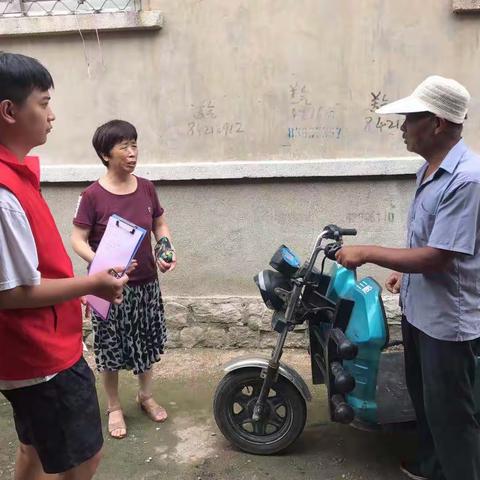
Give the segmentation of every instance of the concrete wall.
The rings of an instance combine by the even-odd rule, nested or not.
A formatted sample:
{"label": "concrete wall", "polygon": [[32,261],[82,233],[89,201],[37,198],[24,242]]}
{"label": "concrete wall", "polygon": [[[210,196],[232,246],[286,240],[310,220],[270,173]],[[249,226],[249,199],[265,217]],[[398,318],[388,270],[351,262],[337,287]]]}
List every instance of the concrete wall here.
{"label": "concrete wall", "polygon": [[[347,243],[381,243],[400,246],[405,238],[402,230],[413,183],[410,179],[374,179],[367,177],[360,181],[352,179],[334,180],[317,179],[292,181],[260,181],[199,183],[189,182],[158,185],[158,194],[166,209],[165,214],[174,235],[174,242],[179,256],[178,267],[174,272],[163,276],[164,293],[169,296],[182,295],[196,296],[215,295],[252,295],[258,293],[252,277],[266,267],[275,249],[283,243],[288,245],[304,259],[308,256],[313,242],[324,225],[332,222],[359,228],[359,237],[348,239]],[[46,188],[45,194],[68,245],[74,207],[82,187],[72,184]],[[384,274],[380,269],[365,267],[361,271],[383,280]],[[81,272],[84,266],[72,252],[77,272]]]}
{"label": "concrete wall", "polygon": [[[260,299],[252,276],[267,267],[271,256],[280,244],[286,243],[304,259],[308,257],[314,239],[324,225],[333,221],[341,225],[355,225],[359,230],[359,237],[346,239],[348,243],[381,243],[398,246],[403,244],[402,228],[406,214],[407,199],[414,192],[412,179],[385,179],[365,177],[361,180],[349,179],[317,179],[290,181],[183,182],[172,184],[158,184],[157,189],[161,201],[166,207],[166,215],[175,237],[175,245],[179,258],[178,268],[171,274],[161,275],[162,292],[167,297],[166,306],[170,347],[187,347],[200,346],[221,348],[271,347],[277,339],[270,326],[271,312],[265,308]],[[82,187],[70,184],[45,189],[47,200],[51,206],[67,245],[71,226],[72,208]],[[297,348],[307,346],[306,330],[302,327],[289,336],[287,346]],[[382,283],[387,271],[370,266],[359,269],[359,276],[372,275]],[[398,324],[397,300],[385,298],[390,323]],[[78,273],[84,272],[85,266],[70,249]],[[90,329],[86,328],[87,345],[91,342]],[[398,338],[398,327],[391,325],[397,334],[391,333],[392,338]]]}
{"label": "concrete wall", "polygon": [[[359,228],[360,235],[350,241],[402,245],[405,218],[418,161],[408,160],[406,170],[395,169],[400,157],[408,157],[399,130],[401,118],[379,118],[372,110],[386,102],[407,94],[430,73],[451,76],[464,83],[474,96],[464,135],[469,143],[479,150],[480,88],[477,72],[480,43],[479,16],[453,14],[451,0],[353,1],[345,0],[151,0],[144,7],[161,10],[165,27],[157,32],[103,32],[85,35],[85,48],[79,35],[0,38],[0,49],[30,54],[40,59],[53,73],[56,84],[53,105],[58,116],[47,146],[38,149],[44,164],[57,172],[43,188],[66,239],[78,194],[87,185],[76,180],[94,180],[98,163],[89,142],[97,124],[119,116],[138,125],[142,164],[159,172],[154,178],[172,230],[179,255],[179,269],[162,281],[164,293],[171,297],[248,297],[257,294],[251,277],[265,266],[278,244],[287,243],[305,258],[315,236],[326,222]],[[257,178],[255,166],[279,160],[286,162],[286,178]],[[212,180],[196,173],[207,164],[210,172],[223,172],[224,181]],[[233,161],[251,165],[250,174],[233,175]],[[368,266],[361,271],[383,281],[386,272]],[[193,173],[177,177],[188,181],[160,181],[175,178],[167,173],[179,168]],[[297,178],[296,162],[312,160],[302,178]],[[390,162],[371,171],[363,159],[377,159]],[[333,159],[328,165],[328,175],[319,167],[322,159]],[[258,177],[276,177],[274,163],[268,174]],[[76,260],[77,272],[84,267]]]}
{"label": "concrete wall", "polygon": [[163,30],[150,32],[100,32],[100,44],[94,34],[87,35],[85,50],[79,35],[0,39],[0,47],[5,50],[26,52],[39,58],[50,68],[57,82],[53,104],[58,115],[57,124],[47,147],[41,150],[44,161],[53,164],[97,162],[90,146],[92,133],[98,124],[116,116],[132,120],[139,127],[142,161],[147,163],[239,160],[371,157],[405,155],[404,146],[398,139],[397,116],[378,124],[378,117],[371,112],[374,106],[407,94],[428,75],[434,73],[457,77],[471,90],[474,100],[467,135],[474,146],[480,146],[475,134],[479,119],[480,86],[476,74],[479,45],[479,16],[453,14],[451,0],[404,0],[400,2],[381,0],[350,1],[306,0],[151,0],[148,6],[161,10],[164,16]]}

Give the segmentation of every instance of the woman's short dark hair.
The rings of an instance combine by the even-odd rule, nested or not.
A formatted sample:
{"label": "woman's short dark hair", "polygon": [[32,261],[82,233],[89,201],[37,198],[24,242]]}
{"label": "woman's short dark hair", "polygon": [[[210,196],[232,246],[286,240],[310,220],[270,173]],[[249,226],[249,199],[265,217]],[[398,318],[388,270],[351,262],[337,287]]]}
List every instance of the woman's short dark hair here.
{"label": "woman's short dark hair", "polygon": [[0,101],[9,100],[20,105],[29,97],[33,90],[37,89],[43,92],[48,90],[54,87],[53,79],[47,69],[37,60],[33,58],[19,54],[0,52]]}
{"label": "woman's short dark hair", "polygon": [[137,141],[137,132],[134,126],[129,122],[121,120],[112,120],[98,127],[95,132],[92,140],[92,144],[97,154],[104,165],[108,167],[108,163],[104,160],[103,156],[109,156],[114,146],[124,141]]}

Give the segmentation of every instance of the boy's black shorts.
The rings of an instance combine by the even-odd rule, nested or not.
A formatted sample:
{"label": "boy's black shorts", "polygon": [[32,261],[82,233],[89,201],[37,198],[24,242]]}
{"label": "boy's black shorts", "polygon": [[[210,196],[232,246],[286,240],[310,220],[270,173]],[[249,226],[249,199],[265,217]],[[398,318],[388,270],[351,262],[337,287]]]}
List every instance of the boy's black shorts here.
{"label": "boy's black shorts", "polygon": [[69,369],[61,372],[47,382],[27,387],[1,392],[9,401],[13,408],[15,425],[20,442],[34,447],[38,454],[45,473],[57,473],[64,472],[88,460],[101,450],[103,440],[99,408],[95,385],[95,377],[85,360],[82,358]]}

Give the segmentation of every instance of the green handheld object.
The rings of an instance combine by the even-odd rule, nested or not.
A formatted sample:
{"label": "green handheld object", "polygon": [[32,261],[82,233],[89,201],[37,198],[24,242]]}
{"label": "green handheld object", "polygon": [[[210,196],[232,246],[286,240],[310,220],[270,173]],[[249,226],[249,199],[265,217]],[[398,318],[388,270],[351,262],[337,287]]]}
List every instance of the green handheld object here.
{"label": "green handheld object", "polygon": [[174,250],[168,238],[167,237],[163,237],[159,239],[154,248],[155,254],[156,259],[161,259],[168,263],[172,263],[174,256]]}

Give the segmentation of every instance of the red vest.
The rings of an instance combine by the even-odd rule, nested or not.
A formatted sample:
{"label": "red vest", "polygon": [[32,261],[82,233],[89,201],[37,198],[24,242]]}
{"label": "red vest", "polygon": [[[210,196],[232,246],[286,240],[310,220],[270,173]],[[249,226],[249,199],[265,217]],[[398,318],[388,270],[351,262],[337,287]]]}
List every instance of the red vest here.
{"label": "red vest", "polygon": [[[57,305],[33,309],[21,308],[13,310],[0,310],[0,380],[21,380],[49,375],[67,369],[79,360],[82,354],[82,319],[80,302],[77,298]],[[39,167],[38,157],[26,157],[23,164],[19,163],[15,156],[0,144],[0,185],[12,192],[18,200],[25,212],[35,240],[39,263],[38,269],[42,278],[50,279],[73,278],[73,270],[71,261],[67,254],[52,215],[40,192]],[[3,249],[0,244],[0,256]]]}

